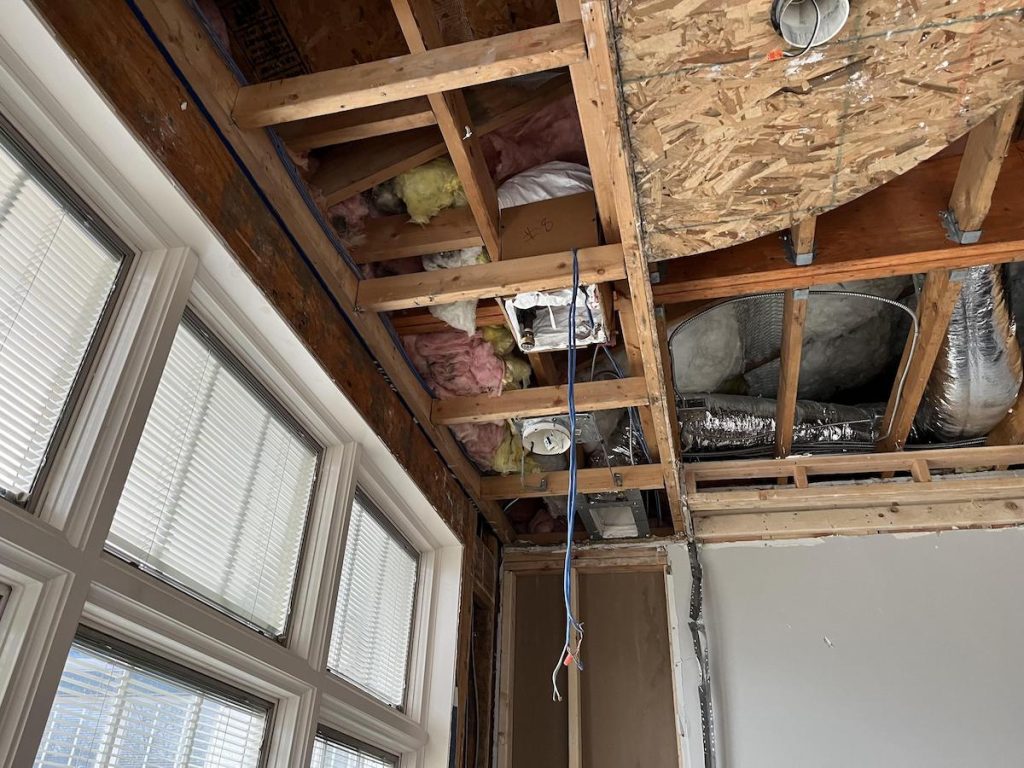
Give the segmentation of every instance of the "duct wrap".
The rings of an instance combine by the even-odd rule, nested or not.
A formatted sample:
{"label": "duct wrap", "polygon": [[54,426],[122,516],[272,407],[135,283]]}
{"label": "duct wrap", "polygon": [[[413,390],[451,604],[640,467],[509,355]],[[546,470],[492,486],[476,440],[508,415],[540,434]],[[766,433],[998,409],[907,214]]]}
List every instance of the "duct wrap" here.
{"label": "duct wrap", "polygon": [[[678,410],[681,444],[684,452],[703,453],[770,446],[774,444],[776,401],[771,399],[734,395],[687,395],[682,398]],[[793,445],[838,444],[853,444],[872,445],[879,437],[883,406],[849,406],[826,404],[809,401],[797,401]]]}
{"label": "duct wrap", "polygon": [[971,438],[986,435],[1003,418],[1014,403],[1022,381],[1021,349],[1016,339],[1015,320],[1006,296],[1003,270],[1000,265],[985,265],[965,270],[960,295],[954,308],[947,334],[936,360],[915,420],[917,428],[925,437],[943,441]]}

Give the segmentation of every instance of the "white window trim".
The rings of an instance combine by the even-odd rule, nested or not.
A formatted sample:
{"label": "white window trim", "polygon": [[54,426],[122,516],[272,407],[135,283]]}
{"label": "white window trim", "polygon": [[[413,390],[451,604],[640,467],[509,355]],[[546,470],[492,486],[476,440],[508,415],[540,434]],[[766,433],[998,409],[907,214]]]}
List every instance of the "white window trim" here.
{"label": "white window trim", "polygon": [[[306,766],[318,722],[401,757],[401,768],[446,765],[455,672],[462,547],[414,482],[227,251],[220,240],[118,119],[23,0],[10,0],[0,32],[0,108],[66,180],[138,252],[72,422],[58,450],[34,516],[0,499],[0,580],[14,588],[0,625],[0,766],[31,764],[75,630],[81,622],[270,700],[275,706],[267,766]],[[311,514],[286,645],[278,644],[101,550],[176,329],[187,302],[326,450]],[[325,669],[347,519],[356,484],[364,489],[422,554],[406,711],[388,707]]]}

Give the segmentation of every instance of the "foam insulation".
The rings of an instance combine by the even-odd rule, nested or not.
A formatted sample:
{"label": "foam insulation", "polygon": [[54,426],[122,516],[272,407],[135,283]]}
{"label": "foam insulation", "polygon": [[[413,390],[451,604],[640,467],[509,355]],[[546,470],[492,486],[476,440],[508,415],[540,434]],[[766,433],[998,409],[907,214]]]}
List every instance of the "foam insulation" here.
{"label": "foam insulation", "polygon": [[440,211],[447,208],[464,206],[467,202],[462,185],[451,161],[448,157],[436,159],[400,174],[394,180],[394,192],[404,202],[411,221],[421,224],[425,224]]}
{"label": "foam insulation", "polygon": [[643,231],[650,258],[656,260],[714,250],[787,228],[797,221],[844,204],[899,175],[942,149],[1002,107],[1024,81],[1024,0],[860,0],[851,4],[850,18],[836,38],[800,57],[771,60],[768,54],[784,45],[769,22],[769,2],[762,0],[612,0],[612,18]]}

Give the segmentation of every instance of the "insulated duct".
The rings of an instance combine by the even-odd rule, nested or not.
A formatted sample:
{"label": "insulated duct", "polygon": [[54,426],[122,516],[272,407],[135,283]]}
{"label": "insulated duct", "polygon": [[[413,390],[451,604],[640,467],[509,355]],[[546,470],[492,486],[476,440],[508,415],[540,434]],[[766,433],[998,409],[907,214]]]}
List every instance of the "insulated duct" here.
{"label": "insulated duct", "polygon": [[923,436],[941,441],[978,437],[986,434],[999,423],[1013,405],[1022,382],[1021,348],[1016,338],[1015,320],[1006,296],[1003,268],[999,265],[985,265],[964,270],[961,291],[953,312],[948,331],[933,368],[915,422]]}
{"label": "insulated duct", "polygon": [[[700,394],[683,396],[678,407],[678,417],[682,450],[688,453],[708,453],[774,446],[776,402],[772,399],[733,395]],[[826,404],[809,401],[797,401],[793,445],[808,446],[823,444],[832,446],[871,447],[880,435],[884,406],[849,406]]]}

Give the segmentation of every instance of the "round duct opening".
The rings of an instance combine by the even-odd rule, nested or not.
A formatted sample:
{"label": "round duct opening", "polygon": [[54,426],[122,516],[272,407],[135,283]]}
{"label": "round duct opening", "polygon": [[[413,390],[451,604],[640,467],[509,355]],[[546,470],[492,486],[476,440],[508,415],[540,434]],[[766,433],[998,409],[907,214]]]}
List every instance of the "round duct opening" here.
{"label": "round duct opening", "polygon": [[771,20],[775,29],[789,45],[804,49],[820,45],[833,38],[846,23],[850,10],[849,0],[772,0]]}

